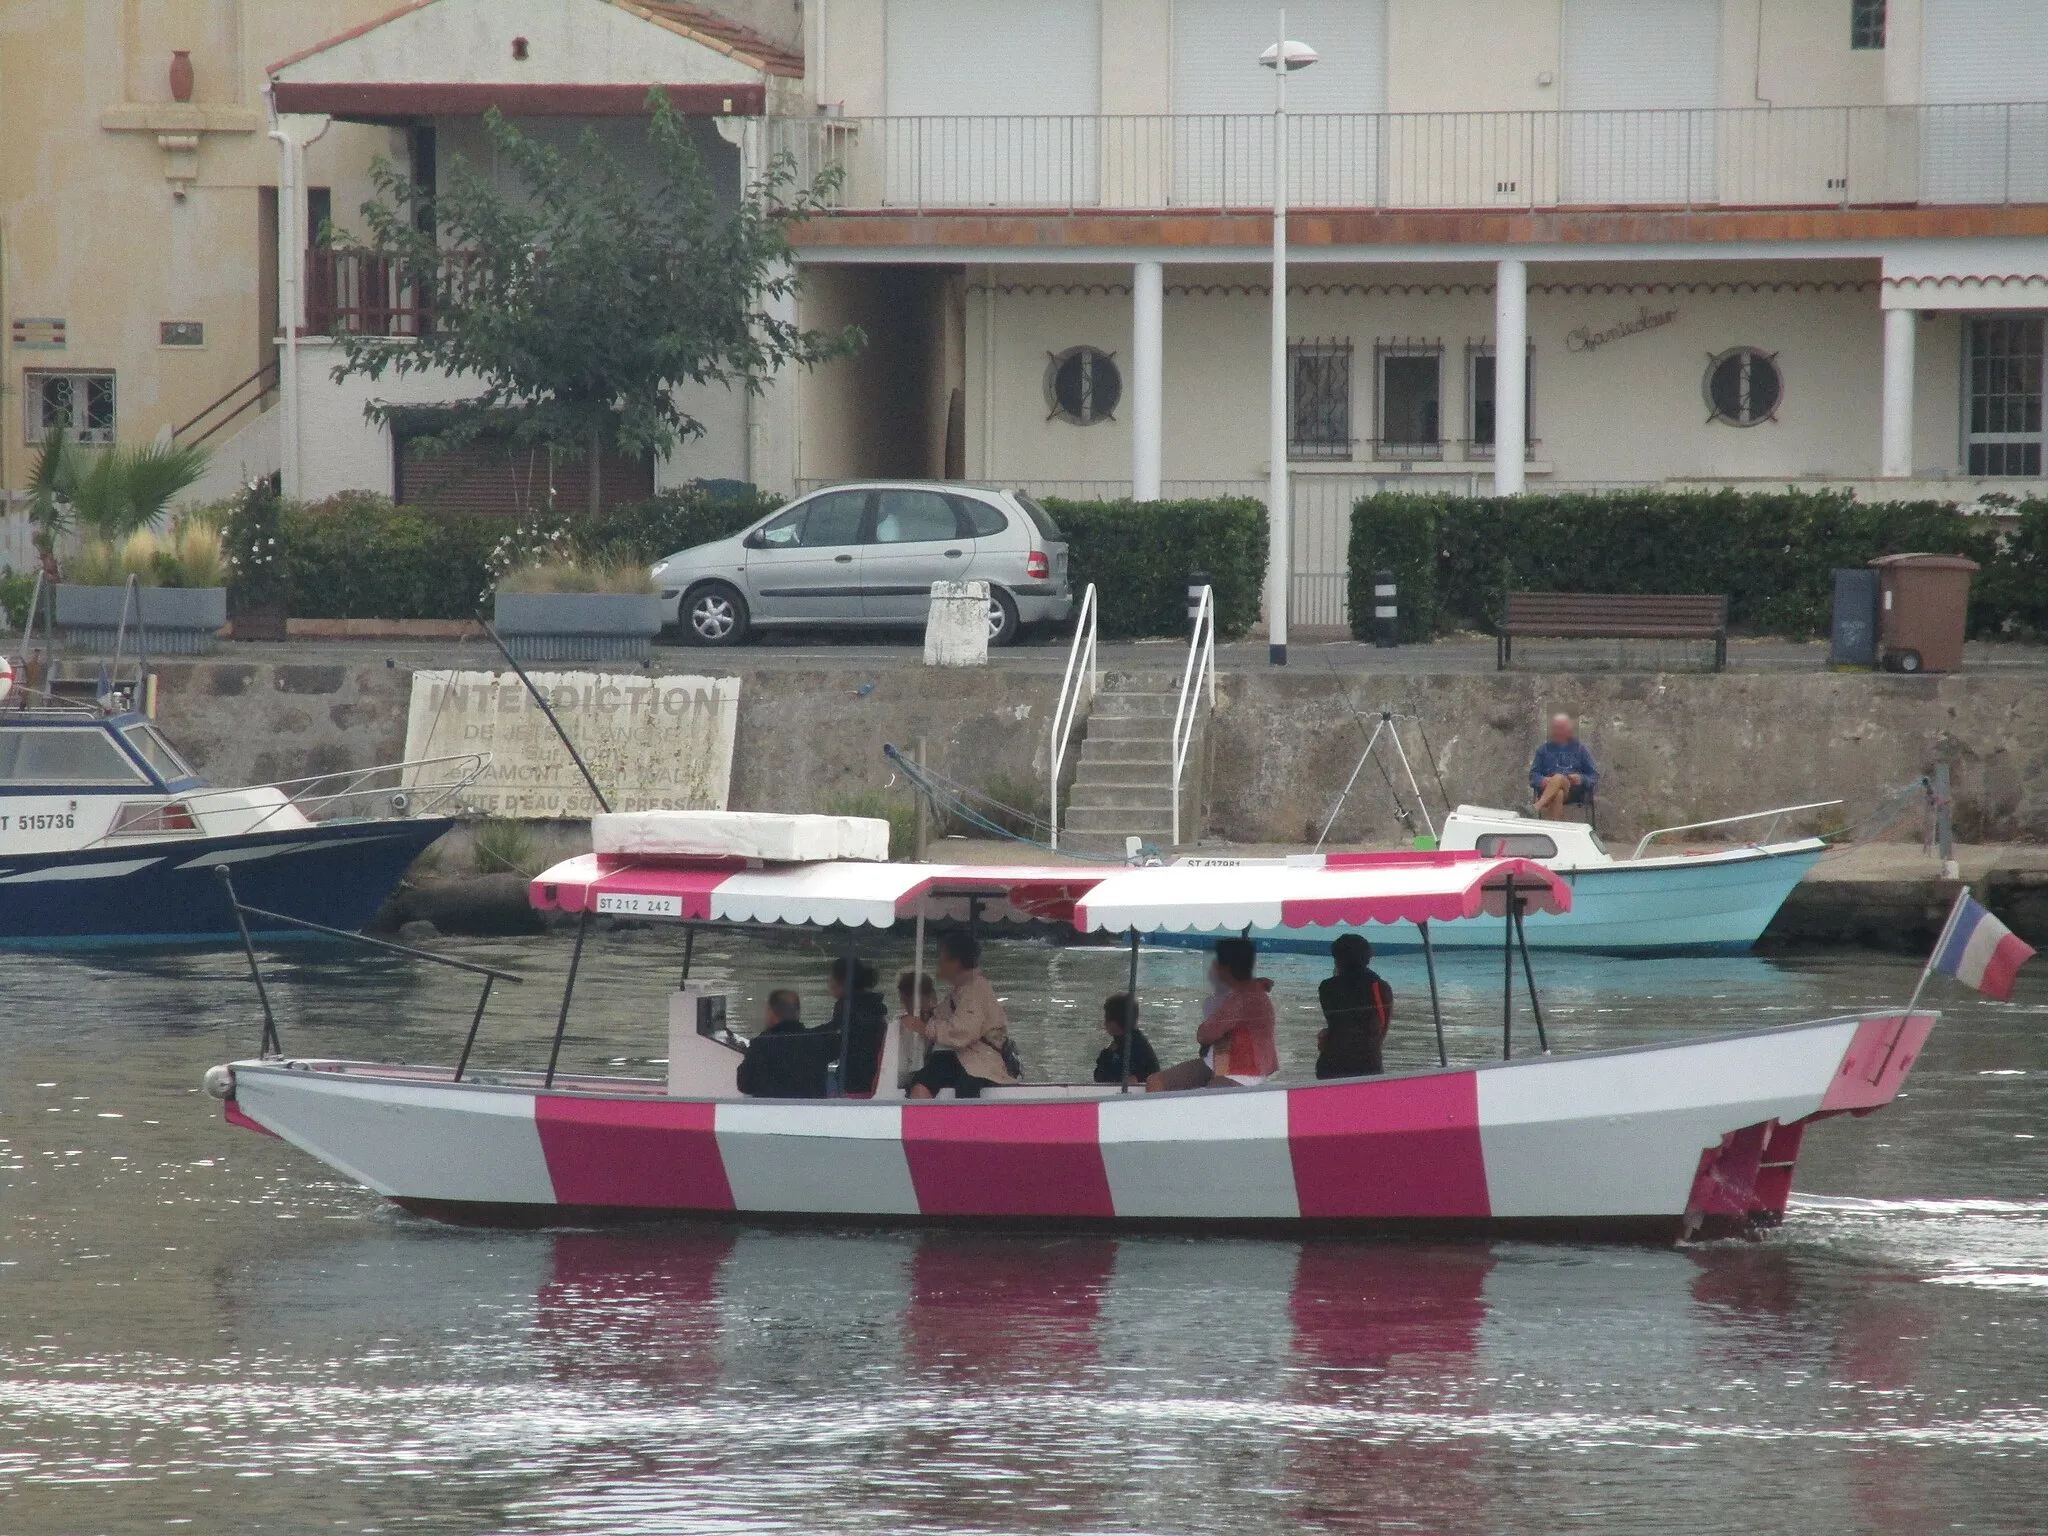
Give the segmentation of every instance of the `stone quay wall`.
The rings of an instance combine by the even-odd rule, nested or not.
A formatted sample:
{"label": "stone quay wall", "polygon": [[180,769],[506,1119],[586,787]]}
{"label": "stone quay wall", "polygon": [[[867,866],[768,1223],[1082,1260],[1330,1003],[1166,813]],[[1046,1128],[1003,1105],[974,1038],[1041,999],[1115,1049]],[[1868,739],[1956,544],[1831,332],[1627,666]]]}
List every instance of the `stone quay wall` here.
{"label": "stone quay wall", "polygon": [[[1924,677],[1813,673],[1696,674],[1558,673],[1391,675],[1299,669],[1225,673],[1207,741],[1206,835],[1238,842],[1312,843],[1348,779],[1382,706],[1403,715],[1404,740],[1434,808],[1439,770],[1451,801],[1521,805],[1528,759],[1551,712],[1572,712],[1603,770],[1598,819],[1611,844],[1651,829],[1778,805],[1839,798],[1850,821],[1941,760],[1951,765],[1957,835],[1974,842],[2048,842],[2048,688],[2037,670]],[[688,652],[673,670],[739,676],[742,689],[730,801],[734,809],[813,811],[832,792],[884,787],[893,775],[881,747],[925,740],[931,765],[968,784],[1043,781],[1058,676],[1015,668],[928,670],[912,663],[881,668],[802,666]],[[169,660],[160,665],[160,715],[175,744],[216,783],[267,782],[397,760],[403,753],[410,670],[381,654],[342,661]],[[1407,835],[1379,773],[1365,768],[1331,833],[1338,842],[1384,842]],[[1131,679],[1138,686],[1171,691],[1179,679],[1162,674]]]}

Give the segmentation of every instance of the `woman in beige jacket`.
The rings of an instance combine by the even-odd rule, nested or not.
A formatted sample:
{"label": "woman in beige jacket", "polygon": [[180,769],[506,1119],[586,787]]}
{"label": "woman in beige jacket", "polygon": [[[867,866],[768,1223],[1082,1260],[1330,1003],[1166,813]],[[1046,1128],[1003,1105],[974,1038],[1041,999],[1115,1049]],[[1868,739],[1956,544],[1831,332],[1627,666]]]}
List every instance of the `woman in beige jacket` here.
{"label": "woman in beige jacket", "polygon": [[936,973],[949,987],[948,995],[929,1020],[905,1019],[905,1026],[917,1028],[931,1043],[932,1049],[923,1068],[913,1078],[909,1097],[928,1100],[950,1086],[961,1099],[978,1097],[986,1086],[1011,1084],[1016,1080],[1005,1066],[1002,1048],[1007,1041],[1008,1019],[992,987],[978,969],[979,943],[971,935],[948,933],[938,937]]}

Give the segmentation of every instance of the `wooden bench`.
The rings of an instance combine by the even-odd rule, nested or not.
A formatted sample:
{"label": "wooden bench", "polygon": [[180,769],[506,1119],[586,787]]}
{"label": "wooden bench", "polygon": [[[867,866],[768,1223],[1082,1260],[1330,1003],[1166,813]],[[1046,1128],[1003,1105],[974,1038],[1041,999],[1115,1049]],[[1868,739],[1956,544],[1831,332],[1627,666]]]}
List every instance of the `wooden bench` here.
{"label": "wooden bench", "polygon": [[1511,663],[1513,640],[1518,636],[1549,638],[1658,639],[1714,640],[1715,649],[1714,671],[1724,670],[1727,657],[1727,595],[1691,594],[1600,594],[1545,592],[1512,592],[1507,594],[1505,610],[1497,637],[1497,671]]}

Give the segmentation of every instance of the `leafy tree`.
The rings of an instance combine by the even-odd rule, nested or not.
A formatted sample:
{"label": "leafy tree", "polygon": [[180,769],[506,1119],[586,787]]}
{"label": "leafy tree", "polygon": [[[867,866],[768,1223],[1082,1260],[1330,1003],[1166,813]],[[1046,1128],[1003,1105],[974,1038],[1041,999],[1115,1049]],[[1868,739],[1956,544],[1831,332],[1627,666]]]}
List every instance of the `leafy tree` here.
{"label": "leafy tree", "polygon": [[[683,382],[723,384],[756,393],[785,364],[810,366],[850,353],[864,341],[856,328],[833,334],[804,329],[770,312],[769,304],[796,291],[785,224],[816,211],[832,187],[832,173],[800,186],[790,157],[778,157],[729,210],[720,208],[687,124],[658,88],[649,95],[653,179],[634,176],[589,129],[572,155],[528,139],[493,109],[484,120],[499,165],[516,173],[524,195],[503,190],[490,173],[454,157],[432,198],[382,159],[372,169],[379,196],[361,209],[371,236],[359,244],[337,233],[333,243],[383,256],[432,312],[411,344],[365,335],[345,335],[335,377],[438,372],[478,385],[475,393],[446,407],[423,447],[452,448],[488,436],[586,461],[590,511],[601,505],[601,451],[608,445],[627,455],[664,454],[705,429],[673,399]],[[397,408],[371,404],[370,418],[388,423]]]}

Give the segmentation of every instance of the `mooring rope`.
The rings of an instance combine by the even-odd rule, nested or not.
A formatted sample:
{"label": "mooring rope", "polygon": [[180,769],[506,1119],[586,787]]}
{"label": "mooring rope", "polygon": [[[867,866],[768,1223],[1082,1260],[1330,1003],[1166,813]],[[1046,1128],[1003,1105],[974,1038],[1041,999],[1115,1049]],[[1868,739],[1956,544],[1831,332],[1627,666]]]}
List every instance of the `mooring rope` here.
{"label": "mooring rope", "polygon": [[[954,819],[995,837],[1063,857],[1098,863],[1109,856],[1121,861],[1121,850],[1112,855],[1102,850],[1082,851],[1054,847],[1050,842],[1051,822],[1036,814],[1008,804],[931,768],[920,766],[893,745],[885,744],[883,752],[917,794],[922,796],[941,820]],[[1043,838],[1022,834],[994,820],[991,813],[999,813],[1047,835]]]}

